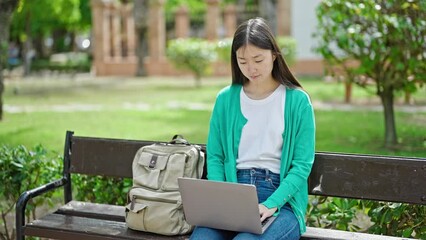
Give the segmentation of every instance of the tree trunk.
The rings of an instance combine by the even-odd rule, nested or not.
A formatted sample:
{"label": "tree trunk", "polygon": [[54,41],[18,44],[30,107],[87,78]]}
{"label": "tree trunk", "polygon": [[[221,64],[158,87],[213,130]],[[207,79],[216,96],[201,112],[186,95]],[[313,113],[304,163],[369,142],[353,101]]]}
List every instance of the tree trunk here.
{"label": "tree trunk", "polygon": [[411,93],[409,91],[405,91],[404,102],[404,103],[408,105],[411,104]]}
{"label": "tree trunk", "polygon": [[350,103],[352,98],[352,82],[348,80],[347,79],[344,83],[345,87],[345,100],[344,98],[345,103]]}
{"label": "tree trunk", "polygon": [[46,54],[44,46],[43,38],[41,36],[37,36],[33,41],[35,53],[36,51],[38,55],[41,58],[45,58],[46,56]]}
{"label": "tree trunk", "polygon": [[53,32],[52,37],[53,35],[53,44],[52,49],[54,53],[56,53],[65,52],[70,50],[70,46],[67,46],[65,42],[65,40],[67,32],[65,29],[55,29]]}
{"label": "tree trunk", "polygon": [[195,74],[195,87],[197,88],[201,88],[201,75],[199,74]]}
{"label": "tree trunk", "polygon": [[3,118],[3,103],[4,81],[3,70],[6,68],[8,48],[9,34],[9,30],[11,18],[13,12],[17,5],[18,0],[0,0],[0,57],[0,120],[4,119]]}
{"label": "tree trunk", "polygon": [[394,108],[393,104],[394,102],[393,89],[391,88],[387,88],[389,89],[384,89],[380,94],[380,96],[382,103],[384,111],[385,129],[385,147],[390,148],[395,147],[397,143],[397,138],[395,121]]}
{"label": "tree trunk", "polygon": [[25,43],[24,41],[23,56],[24,76],[28,76],[30,74],[31,68],[31,64],[33,55],[32,46],[32,37],[30,24],[31,22],[31,18],[30,11],[28,11],[26,17],[26,23],[25,30],[27,37]]}
{"label": "tree trunk", "polygon": [[137,32],[138,38],[138,42],[136,50],[136,54],[138,58],[138,63],[137,76],[147,76],[147,71],[144,62],[145,57],[148,56],[147,31],[147,29],[138,29]]}
{"label": "tree trunk", "polygon": [[134,0],[134,13],[135,25],[138,42],[136,52],[138,59],[138,65],[137,76],[146,76],[147,72],[144,64],[144,60],[147,55],[148,57],[148,47],[147,43],[148,39],[148,23],[149,15],[148,17],[149,9],[149,0]]}

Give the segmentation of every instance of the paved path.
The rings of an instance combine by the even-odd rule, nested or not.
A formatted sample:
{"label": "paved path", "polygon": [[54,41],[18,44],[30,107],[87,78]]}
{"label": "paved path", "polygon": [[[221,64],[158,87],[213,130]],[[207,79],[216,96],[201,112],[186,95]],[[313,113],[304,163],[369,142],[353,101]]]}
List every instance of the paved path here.
{"label": "paved path", "polygon": [[[213,106],[211,104],[180,102],[175,101],[173,102],[167,102],[160,104],[152,105],[144,103],[133,103],[125,102],[114,106],[97,104],[77,104],[55,105],[38,105],[16,106],[5,104],[4,107],[5,112],[12,113],[35,112],[73,112],[96,111],[119,110],[133,110],[140,111],[181,109],[196,110],[211,110]],[[328,111],[336,110],[339,111],[364,111],[381,112],[383,109],[381,105],[373,104],[364,105],[358,104],[328,103],[324,102],[313,102],[314,109]],[[395,105],[395,111],[399,112],[416,113],[426,113],[426,106],[412,105]]]}
{"label": "paved path", "polygon": [[[374,104],[369,104],[365,105],[361,104],[355,104],[337,103],[315,102],[313,102],[314,108],[315,109],[324,110],[328,110],[351,111],[372,111],[379,112],[383,111],[383,107],[382,105]],[[426,105],[395,105],[394,107],[396,112],[406,112],[411,113],[422,112],[426,112]]]}

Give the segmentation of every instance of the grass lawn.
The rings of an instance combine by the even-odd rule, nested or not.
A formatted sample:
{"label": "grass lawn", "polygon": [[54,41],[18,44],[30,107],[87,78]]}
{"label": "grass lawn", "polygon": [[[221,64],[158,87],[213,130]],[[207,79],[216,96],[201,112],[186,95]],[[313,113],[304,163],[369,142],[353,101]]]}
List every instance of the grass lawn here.
{"label": "grass lawn", "polygon": [[[62,154],[65,134],[65,130],[74,130],[76,135],[132,139],[167,140],[175,134],[182,134],[192,142],[205,143],[211,110],[217,93],[221,88],[229,83],[229,78],[213,78],[203,79],[203,88],[195,88],[191,77],[166,78],[150,77],[125,79],[115,78],[106,78],[90,80],[74,80],[68,79],[7,81],[4,95],[5,109],[4,119],[0,124],[0,144],[16,145],[21,144],[30,147],[41,144],[48,149]],[[384,124],[382,111],[372,111],[362,107],[380,104],[377,97],[370,92],[354,87],[353,95],[356,111],[315,109],[317,129],[317,151],[324,151],[413,156],[426,156],[426,111],[412,113],[397,111],[396,116],[397,129],[400,145],[397,149],[389,150],[383,148]],[[315,106],[317,102],[338,104],[342,101],[344,93],[342,84],[334,83],[326,83],[318,79],[307,78],[300,80],[310,94]],[[417,105],[426,105],[426,89],[424,88],[412,96]]]}

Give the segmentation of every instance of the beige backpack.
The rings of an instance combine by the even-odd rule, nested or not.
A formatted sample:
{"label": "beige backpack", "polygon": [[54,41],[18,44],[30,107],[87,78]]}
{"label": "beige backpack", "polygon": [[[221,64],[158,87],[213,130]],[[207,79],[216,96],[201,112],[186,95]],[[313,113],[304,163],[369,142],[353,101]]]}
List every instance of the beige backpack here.
{"label": "beige backpack", "polygon": [[201,178],[202,177],[205,158],[200,146],[196,145],[190,144],[180,135],[175,135],[170,143],[158,143],[142,147],[137,152],[134,158],[132,166],[133,176],[133,186],[128,193],[128,203],[126,207],[126,223],[129,228],[136,230],[156,233],[166,235],[180,235],[189,233],[193,230],[193,226],[189,225],[185,220],[181,198],[178,187],[177,178],[180,177]]}

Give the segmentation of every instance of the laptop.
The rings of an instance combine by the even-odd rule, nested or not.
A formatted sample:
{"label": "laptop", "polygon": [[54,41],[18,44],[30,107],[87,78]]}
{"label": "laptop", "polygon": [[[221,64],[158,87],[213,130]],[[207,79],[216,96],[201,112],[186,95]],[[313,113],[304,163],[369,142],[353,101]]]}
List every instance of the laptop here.
{"label": "laptop", "polygon": [[262,234],[271,224],[276,217],[273,216],[267,219],[262,223],[260,219],[257,194],[255,185],[222,182],[189,178],[178,178],[179,192],[180,190],[186,220],[189,224],[193,225],[240,232],[248,232],[258,234]]}

